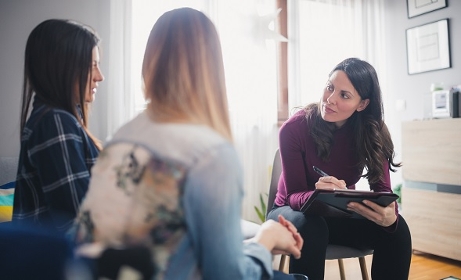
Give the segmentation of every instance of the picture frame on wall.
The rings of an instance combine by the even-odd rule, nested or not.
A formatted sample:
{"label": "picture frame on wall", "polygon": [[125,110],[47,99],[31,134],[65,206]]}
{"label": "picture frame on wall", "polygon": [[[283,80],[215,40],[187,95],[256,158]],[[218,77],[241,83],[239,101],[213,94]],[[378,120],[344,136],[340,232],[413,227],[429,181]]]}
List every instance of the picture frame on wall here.
{"label": "picture frame on wall", "polygon": [[449,68],[451,67],[450,52],[449,27],[449,20],[447,18],[411,28],[406,30],[408,75]]}
{"label": "picture frame on wall", "polygon": [[447,7],[447,0],[407,0],[407,4],[408,18],[411,18],[417,16],[434,11],[440,9]]}

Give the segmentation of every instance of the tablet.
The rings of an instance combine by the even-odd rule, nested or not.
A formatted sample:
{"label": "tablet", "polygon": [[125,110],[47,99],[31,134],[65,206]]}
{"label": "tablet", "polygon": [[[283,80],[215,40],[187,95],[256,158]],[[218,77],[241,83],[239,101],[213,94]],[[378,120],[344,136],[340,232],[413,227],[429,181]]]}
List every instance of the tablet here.
{"label": "tablet", "polygon": [[313,193],[300,209],[305,215],[317,215],[331,217],[360,218],[364,217],[352,211],[347,210],[347,204],[350,202],[361,202],[366,199],[374,202],[382,206],[387,206],[398,198],[398,195],[390,192],[375,192],[371,191],[347,190],[344,189],[340,190],[330,190],[316,189]]}

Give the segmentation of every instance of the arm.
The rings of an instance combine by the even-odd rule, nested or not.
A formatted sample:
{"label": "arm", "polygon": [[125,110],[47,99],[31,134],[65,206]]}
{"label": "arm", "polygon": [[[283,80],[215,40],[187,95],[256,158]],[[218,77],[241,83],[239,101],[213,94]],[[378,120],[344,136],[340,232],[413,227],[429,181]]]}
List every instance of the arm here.
{"label": "arm", "polygon": [[214,279],[219,272],[220,279],[255,279],[259,279],[263,274],[272,275],[271,262],[271,255],[269,251],[258,243],[242,244],[243,237],[240,226],[241,201],[243,196],[241,167],[234,149],[229,144],[214,150],[205,157],[200,159],[198,163],[190,173],[186,184],[184,202],[186,213],[186,219],[194,241],[197,257],[204,279]]}
{"label": "arm", "polygon": [[241,203],[243,196],[241,167],[235,151],[231,146],[226,144],[210,151],[196,163],[188,175],[185,188],[184,205],[188,230],[193,241],[194,250],[204,279],[215,279],[219,273],[219,279],[261,279],[263,275],[272,276],[271,254],[265,247],[258,243],[253,242],[244,244],[240,226]]}
{"label": "arm", "polygon": [[277,223],[273,220],[269,220],[263,223],[261,228],[254,238],[245,241],[252,242],[257,242],[261,244],[271,251],[273,255],[282,254],[292,255],[298,260],[301,256],[301,249],[303,245],[303,239],[295,226],[291,222],[287,220],[281,215],[279,215],[278,218],[279,223]]}
{"label": "arm", "polygon": [[92,163],[86,162],[84,145],[82,137],[84,132],[76,120],[71,115],[64,113],[48,113],[39,120],[30,139],[33,148],[28,153],[28,157],[38,172],[45,201],[49,211],[55,227],[59,230],[65,231],[70,227],[77,214],[81,200],[87,191],[90,175],[89,167]]}
{"label": "arm", "polygon": [[306,152],[303,147],[302,143],[304,137],[307,137],[307,132],[303,133],[305,130],[300,130],[297,123],[287,123],[281,127],[279,134],[279,144],[282,167],[282,179],[286,187],[288,204],[294,210],[299,210],[315,189],[315,186],[309,186],[306,178],[307,174],[306,170],[305,161]]}
{"label": "arm", "polygon": [[382,165],[383,173],[383,179],[378,181],[378,182],[370,184],[370,189],[374,191],[375,192],[392,192],[391,182],[389,169],[387,160],[385,160]]}
{"label": "arm", "polygon": [[[349,209],[382,226],[388,230],[391,231],[395,230],[398,220],[398,205],[394,202],[390,204],[386,207],[383,207],[377,204],[367,200],[362,201],[367,206],[364,206],[359,203],[351,203],[348,205]],[[370,184],[370,189],[376,192],[392,192],[388,162],[384,160],[383,165],[383,179],[373,184]]]}

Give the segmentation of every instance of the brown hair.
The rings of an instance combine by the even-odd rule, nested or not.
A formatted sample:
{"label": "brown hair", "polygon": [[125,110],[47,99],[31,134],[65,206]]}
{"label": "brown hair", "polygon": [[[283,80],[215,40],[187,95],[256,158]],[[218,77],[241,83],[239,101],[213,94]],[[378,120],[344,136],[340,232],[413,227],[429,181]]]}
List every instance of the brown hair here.
{"label": "brown hair", "polygon": [[[94,31],[89,27],[73,21],[57,19],[50,19],[42,22],[34,28],[28,38],[25,53],[23,90],[20,127],[23,132],[29,113],[31,100],[34,95],[49,107],[58,108],[66,111],[75,116],[97,147],[101,149],[102,145],[99,140],[88,131],[88,105],[85,101],[85,93],[88,79],[91,72],[93,47],[97,47],[100,39]],[[79,90],[76,92],[75,88],[76,82]]]}
{"label": "brown hair", "polygon": [[[362,99],[369,99],[370,101],[367,107],[360,112],[356,111],[347,121],[354,131],[356,141],[355,145],[359,161],[358,169],[362,170],[366,167],[367,173],[362,176],[369,179],[370,183],[375,183],[383,178],[382,163],[387,160],[390,171],[396,172],[395,167],[400,167],[402,163],[395,163],[394,158],[395,154],[392,139],[384,120],[383,106],[382,101],[382,95],[376,71],[372,65],[365,61],[355,58],[348,58],[341,62],[330,72],[330,77],[333,72],[340,70],[345,73]],[[317,152],[318,156],[326,161],[328,160],[333,139],[333,133],[336,128],[334,124],[326,122],[321,118],[319,103],[308,104],[305,108],[306,116],[312,124],[311,134],[316,144]]]}

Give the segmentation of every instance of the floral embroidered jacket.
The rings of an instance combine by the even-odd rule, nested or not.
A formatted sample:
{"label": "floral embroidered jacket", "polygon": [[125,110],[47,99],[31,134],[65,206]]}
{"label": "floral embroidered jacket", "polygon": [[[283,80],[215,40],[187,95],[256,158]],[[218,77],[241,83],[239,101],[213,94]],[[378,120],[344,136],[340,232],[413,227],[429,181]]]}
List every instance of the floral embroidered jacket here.
{"label": "floral embroidered jacket", "polygon": [[80,254],[93,245],[97,245],[104,248],[118,248],[141,244],[150,248],[155,269],[155,279],[268,279],[272,277],[271,253],[258,243],[244,243],[240,225],[243,175],[238,157],[232,144],[206,126],[187,124],[164,124],[152,122],[144,111],[120,129],[102,151],[93,169],[88,193],[83,202],[73,231],[80,248]]}

